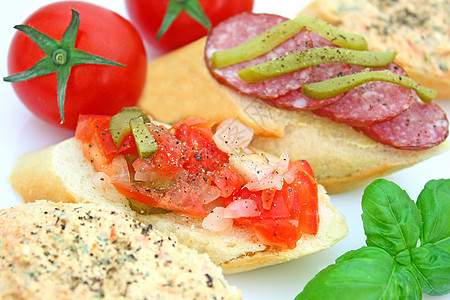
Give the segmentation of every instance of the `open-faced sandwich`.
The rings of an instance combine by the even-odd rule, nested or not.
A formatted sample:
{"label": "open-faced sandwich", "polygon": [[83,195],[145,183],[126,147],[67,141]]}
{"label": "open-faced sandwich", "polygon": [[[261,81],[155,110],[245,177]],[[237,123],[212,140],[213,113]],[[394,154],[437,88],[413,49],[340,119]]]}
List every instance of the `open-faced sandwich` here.
{"label": "open-faced sandwich", "polygon": [[323,187],[317,183],[311,168],[305,160],[291,160],[285,152],[278,158],[270,158],[247,147],[252,138],[253,131],[238,121],[228,120],[218,125],[199,119],[188,119],[169,128],[152,122],[142,110],[135,108],[127,108],[113,116],[80,116],[75,137],[43,150],[28,153],[19,158],[10,176],[11,185],[28,203],[37,199],[68,202],[89,202],[127,213],[169,236],[175,236],[180,243],[206,254],[226,273],[240,272],[278,263],[314,253],[330,247],[348,234],[344,218],[330,202]]}
{"label": "open-faced sandwich", "polygon": [[75,204],[41,201],[0,210],[0,299],[175,299],[241,299],[240,291],[228,284],[218,267],[214,265],[208,257],[179,244],[174,237],[165,236],[153,229],[151,225],[145,225],[126,214],[91,204]]}
{"label": "open-faced sandwich", "polygon": [[215,27],[207,37],[150,62],[145,90],[138,105],[152,114],[156,120],[172,124],[191,115],[219,123],[231,117],[254,129],[255,137],[250,146],[279,156],[285,151],[292,160],[305,159],[310,163],[318,180],[329,193],[341,192],[363,185],[376,178],[409,166],[447,150],[448,120],[443,110],[429,100],[434,99],[434,91],[416,84],[394,60],[396,53],[367,51],[367,42],[363,37],[343,31],[316,18],[302,17],[291,20],[276,15],[243,13],[226,20]]}

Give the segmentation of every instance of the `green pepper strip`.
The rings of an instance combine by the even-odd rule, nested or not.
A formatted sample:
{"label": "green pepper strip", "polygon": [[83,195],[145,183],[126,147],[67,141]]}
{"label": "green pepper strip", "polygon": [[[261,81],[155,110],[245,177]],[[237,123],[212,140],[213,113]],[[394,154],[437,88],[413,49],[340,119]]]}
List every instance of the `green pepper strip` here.
{"label": "green pepper strip", "polygon": [[241,70],[237,73],[243,81],[251,83],[262,81],[307,67],[326,63],[335,62],[345,63],[368,67],[383,67],[388,65],[395,59],[396,52],[382,52],[362,51],[330,47],[319,47],[302,51],[284,56],[265,63],[255,65]]}
{"label": "green pepper strip", "polygon": [[415,90],[420,98],[425,102],[430,102],[436,97],[436,91],[420,85],[412,79],[408,77],[399,75],[387,70],[379,71],[370,71],[366,70],[361,72],[350,75],[342,76],[319,82],[302,85],[302,91],[307,97],[318,100],[327,99],[348,91],[362,84],[373,81],[383,81],[396,84]]}
{"label": "green pepper strip", "polygon": [[273,27],[261,34],[233,48],[218,51],[213,53],[211,57],[211,64],[213,68],[222,68],[231,65],[250,60],[269,52],[277,46],[295,35],[305,28],[318,34],[340,47],[358,50],[367,50],[367,42],[362,36],[353,34],[340,29],[322,20],[312,17],[302,16],[281,23]]}

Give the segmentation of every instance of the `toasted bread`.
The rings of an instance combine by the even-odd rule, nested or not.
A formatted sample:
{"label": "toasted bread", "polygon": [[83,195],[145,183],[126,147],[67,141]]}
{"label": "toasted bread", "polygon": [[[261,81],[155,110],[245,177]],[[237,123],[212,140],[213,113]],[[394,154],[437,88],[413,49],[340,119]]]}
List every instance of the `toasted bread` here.
{"label": "toasted bread", "polygon": [[323,187],[319,186],[319,230],[316,236],[308,235],[303,235],[297,244],[296,248],[290,250],[267,246],[259,243],[257,237],[250,228],[236,226],[229,232],[218,233],[203,228],[201,219],[175,212],[163,214],[144,215],[138,214],[129,207],[127,199],[116,191],[112,186],[105,191],[97,187],[92,180],[96,172],[94,168],[84,156],[82,149],[82,143],[78,140],[71,138],[56,145],[45,149],[25,154],[19,158],[10,175],[10,181],[13,187],[23,198],[26,203],[41,199],[52,201],[75,202],[85,202],[105,206],[131,215],[145,224],[151,224],[156,229],[164,234],[176,237],[179,242],[200,252],[208,254],[212,261],[223,269],[226,274],[241,272],[279,263],[315,253],[330,247],[346,236],[348,232],[344,217],[330,204],[330,200]]}

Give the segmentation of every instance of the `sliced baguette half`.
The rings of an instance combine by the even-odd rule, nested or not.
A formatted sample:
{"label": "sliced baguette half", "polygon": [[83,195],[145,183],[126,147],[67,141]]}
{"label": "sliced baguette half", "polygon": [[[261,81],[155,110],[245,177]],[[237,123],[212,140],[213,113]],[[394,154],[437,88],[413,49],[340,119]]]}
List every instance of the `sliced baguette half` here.
{"label": "sliced baguette half", "polygon": [[204,38],[157,59],[149,63],[146,86],[138,105],[159,121],[171,124],[191,116],[194,116],[219,123],[233,117],[255,130],[252,146],[279,157],[282,152],[287,152],[292,160],[306,159],[313,168],[316,178],[330,194],[344,192],[366,184],[374,179],[415,164],[450,149],[447,142],[430,149],[418,151],[397,149],[378,143],[350,126],[334,122],[307,111],[290,111],[273,107],[257,98],[240,94],[215,80],[210,74],[204,62],[203,53],[206,39]]}
{"label": "sliced baguette half", "polygon": [[138,214],[129,208],[127,199],[118,193],[113,187],[103,190],[95,186],[92,179],[96,172],[90,163],[83,155],[81,142],[72,138],[51,147],[25,154],[19,158],[10,175],[10,181],[15,191],[22,196],[25,202],[31,202],[41,199],[52,201],[91,203],[129,214],[145,224],[152,224],[154,228],[166,235],[174,235],[180,243],[195,249],[201,253],[206,253],[216,265],[220,266],[225,274],[237,273],[279,263],[312,254],[328,248],[349,234],[343,215],[330,203],[330,199],[321,185],[319,189],[319,230],[317,236],[303,235],[295,249],[289,250],[266,246],[258,242],[257,238],[249,228],[234,226],[230,232],[218,233],[210,231],[202,227],[200,219],[177,213],[146,215]]}

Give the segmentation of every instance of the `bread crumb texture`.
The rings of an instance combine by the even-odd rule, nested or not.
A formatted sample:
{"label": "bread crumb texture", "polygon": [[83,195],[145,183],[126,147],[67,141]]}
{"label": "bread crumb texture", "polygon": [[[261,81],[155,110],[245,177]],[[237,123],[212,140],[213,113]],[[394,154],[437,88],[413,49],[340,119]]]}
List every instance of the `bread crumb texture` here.
{"label": "bread crumb texture", "polygon": [[0,210],[0,299],[173,299],[240,299],[240,292],[227,284],[219,268],[213,265],[209,258],[177,243],[174,238],[162,236],[149,225],[144,225],[128,215],[89,204],[50,203],[45,201],[34,203]]}

